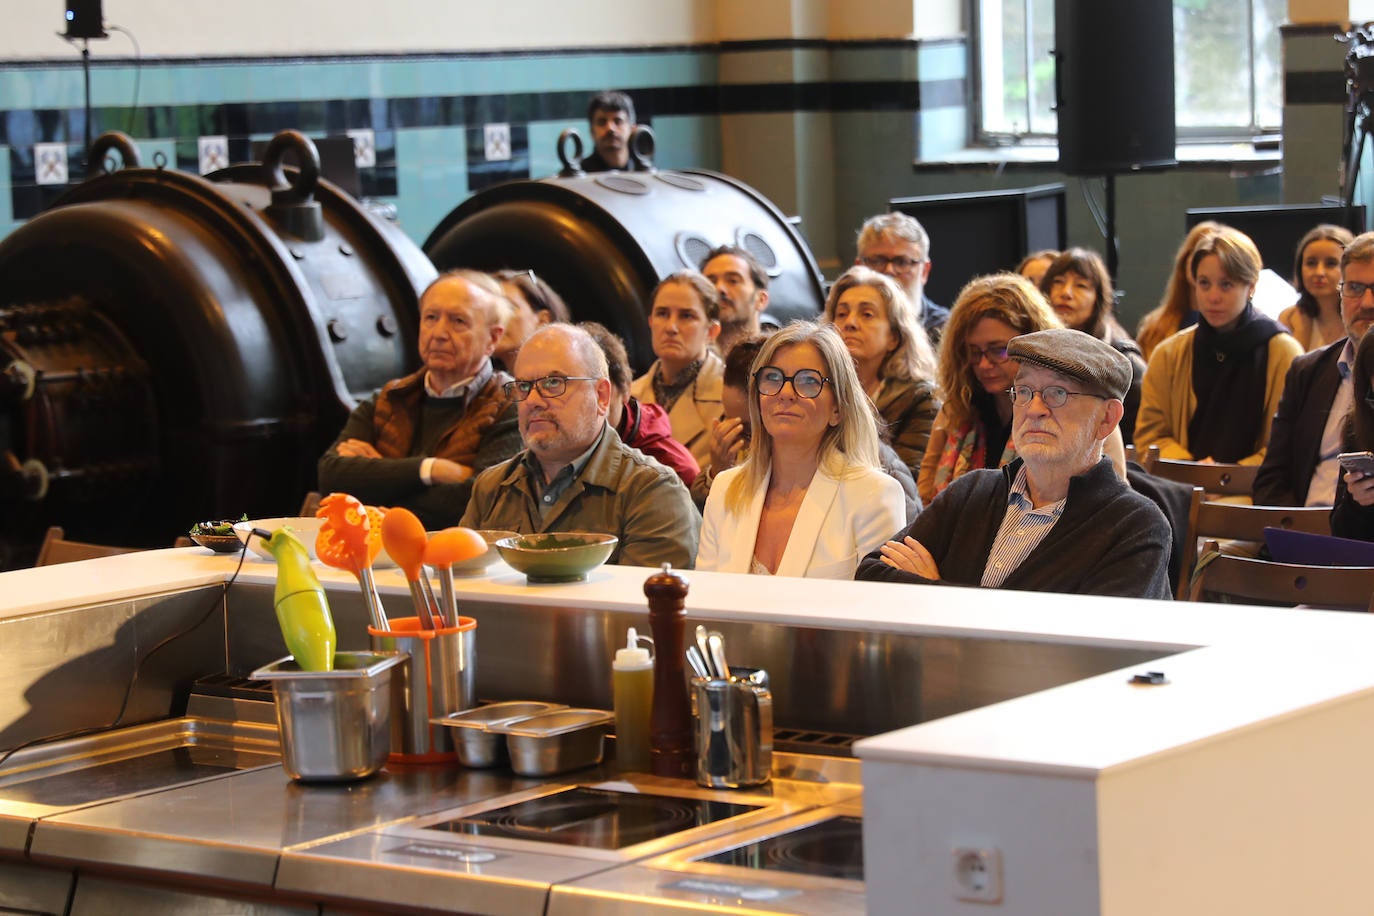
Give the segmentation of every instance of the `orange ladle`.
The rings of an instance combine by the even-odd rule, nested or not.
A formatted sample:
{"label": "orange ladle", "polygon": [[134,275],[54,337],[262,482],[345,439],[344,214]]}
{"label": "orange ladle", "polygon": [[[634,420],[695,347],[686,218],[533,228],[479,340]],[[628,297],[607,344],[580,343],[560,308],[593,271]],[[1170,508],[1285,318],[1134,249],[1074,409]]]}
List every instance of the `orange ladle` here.
{"label": "orange ladle", "polygon": [[387,552],[406,576],[422,630],[434,630],[437,625],[428,595],[422,585],[423,567],[427,542],[427,534],[422,522],[408,509],[397,507],[389,510],[381,524],[382,542]]}
{"label": "orange ladle", "polygon": [[458,626],[458,619],[452,565],[480,555],[489,549],[485,539],[474,530],[462,527],[451,527],[435,533],[429,538],[425,551],[425,562],[436,569],[440,575],[441,596],[445,623],[449,626]]}
{"label": "orange ladle", "polygon": [[333,492],[321,500],[316,516],[324,519],[316,539],[316,555],[326,565],[351,572],[358,578],[373,627],[382,630],[390,629],[372,574],[372,563],[381,548],[380,526],[385,517],[381,510],[363,505],[355,496]]}

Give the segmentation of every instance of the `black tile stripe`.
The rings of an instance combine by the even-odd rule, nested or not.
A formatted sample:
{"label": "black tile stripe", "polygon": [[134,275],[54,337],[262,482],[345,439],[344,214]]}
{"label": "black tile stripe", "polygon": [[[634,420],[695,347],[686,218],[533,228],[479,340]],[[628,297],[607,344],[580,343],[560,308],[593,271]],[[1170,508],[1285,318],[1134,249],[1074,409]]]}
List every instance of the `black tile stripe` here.
{"label": "black tile stripe", "polygon": [[1295,105],[1324,104],[1344,104],[1346,97],[1346,82],[1343,74],[1339,72],[1315,71],[1310,72],[1301,71],[1284,73],[1284,104]]}

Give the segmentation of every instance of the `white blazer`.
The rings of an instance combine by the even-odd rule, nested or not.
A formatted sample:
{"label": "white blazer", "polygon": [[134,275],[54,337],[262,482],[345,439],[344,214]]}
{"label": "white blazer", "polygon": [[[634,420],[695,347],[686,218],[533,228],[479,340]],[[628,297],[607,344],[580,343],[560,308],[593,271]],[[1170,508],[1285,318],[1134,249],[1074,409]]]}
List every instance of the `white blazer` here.
{"label": "white blazer", "polygon": [[[853,579],[859,560],[905,528],[905,505],[901,484],[881,470],[852,468],[848,477],[839,480],[818,469],[808,487],[776,574],[789,576],[838,579]],[[767,488],[767,480],[740,513],[729,512],[725,505],[725,493],[742,468],[731,468],[714,478],[706,505],[695,569],[747,573],[751,567],[758,526]]]}
{"label": "white blazer", "polygon": [[[677,399],[668,415],[674,439],[687,447],[702,469],[710,466],[710,440],[708,434],[712,424],[724,414],[721,398],[724,366],[722,359],[713,351],[708,350],[692,386]],[[660,365],[656,360],[647,372],[632,382],[631,395],[642,403],[657,403],[653,391],[652,378]]]}

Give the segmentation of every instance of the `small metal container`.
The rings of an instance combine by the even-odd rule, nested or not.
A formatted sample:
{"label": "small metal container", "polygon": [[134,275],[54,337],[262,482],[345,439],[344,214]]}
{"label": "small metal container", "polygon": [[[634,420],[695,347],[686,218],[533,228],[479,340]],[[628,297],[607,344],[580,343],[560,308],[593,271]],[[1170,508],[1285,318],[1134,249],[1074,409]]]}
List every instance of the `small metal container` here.
{"label": "small metal container", "polygon": [[695,742],[697,755],[696,776],[698,784],[711,788],[736,788],[762,785],[771,779],[773,736],[772,701],[767,672],[761,669],[731,668],[732,675],[737,672],[744,676],[727,679],[692,678],[694,708],[696,719]]}
{"label": "small metal container", "polygon": [[595,765],[601,762],[604,749],[604,736],[614,719],[613,713],[605,710],[567,708],[504,725],[491,727],[491,731],[504,733],[513,771],[522,776],[542,777]]}
{"label": "small metal container", "polygon": [[407,659],[404,654],[358,651],[336,653],[333,672],[301,671],[293,657],[283,658],[253,672],[252,678],[270,681],[274,687],[275,704],[282,745],[282,765],[292,779],[303,781],[350,781],[372,776],[385,763],[390,747],[393,669]]}
{"label": "small metal container", "polygon": [[494,727],[504,726],[549,712],[566,708],[566,704],[531,701],[509,701],[490,704],[430,719],[430,724],[452,728],[452,742],[461,764],[473,768],[485,768],[505,764],[509,758],[504,734],[493,731]]}

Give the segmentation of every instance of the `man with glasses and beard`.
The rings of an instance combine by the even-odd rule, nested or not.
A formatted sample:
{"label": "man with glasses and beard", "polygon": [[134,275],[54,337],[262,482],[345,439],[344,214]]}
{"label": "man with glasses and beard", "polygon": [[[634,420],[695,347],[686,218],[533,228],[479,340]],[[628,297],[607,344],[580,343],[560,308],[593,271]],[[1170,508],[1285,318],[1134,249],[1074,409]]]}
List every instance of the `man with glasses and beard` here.
{"label": "man with glasses and beard", "polygon": [[901,213],[885,213],[867,219],[858,233],[856,263],[890,276],[902,287],[917,310],[919,319],[938,353],[941,334],[950,314],[950,310],[936,304],[924,294],[924,286],[931,272],[930,241],[927,232],[915,218]]}
{"label": "man with glasses and beard", "polygon": [[1351,375],[1356,348],[1374,318],[1374,232],[1357,236],[1341,255],[1340,308],[1347,336],[1341,340],[1295,358],[1287,373],[1285,386],[1271,426],[1267,450],[1253,487],[1253,502],[1258,505],[1299,506],[1332,506],[1341,470],[1336,456],[1343,450],[1343,426],[1353,402]]}
{"label": "man with glasses and beard", "polygon": [[1000,470],[974,469],[951,482],[911,526],[862,560],[855,578],[889,581],[1169,599],[1168,561],[1173,532],[1154,502],[1128,488],[1103,455],[1103,443],[1119,423],[1131,377],[1130,361],[1107,344],[1079,331],[1055,328],[1015,337],[1008,345],[1008,356],[1020,365],[1008,395],[1013,405],[1012,434],[1018,458]]}
{"label": "man with glasses and beard", "polygon": [[506,395],[518,405],[519,429],[527,449],[508,461],[478,475],[461,525],[473,528],[514,530],[524,534],[587,531],[613,534],[620,540],[609,562],[622,565],[692,567],[697,550],[701,520],[682,481],[673,470],[623,443],[607,423],[612,391],[605,354],[585,329],[556,323],[537,330],[523,345],[515,362],[514,380],[506,383]]}

